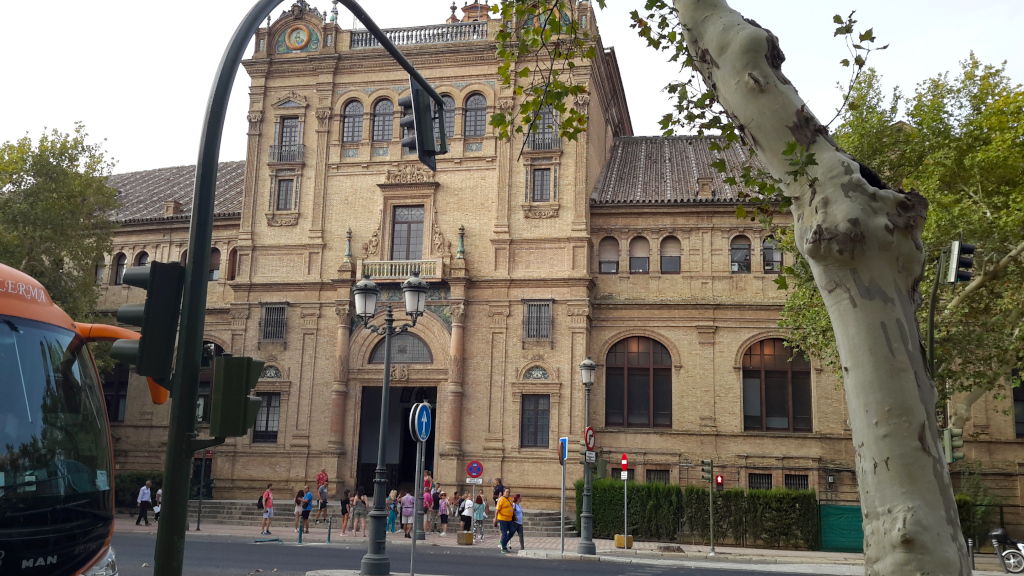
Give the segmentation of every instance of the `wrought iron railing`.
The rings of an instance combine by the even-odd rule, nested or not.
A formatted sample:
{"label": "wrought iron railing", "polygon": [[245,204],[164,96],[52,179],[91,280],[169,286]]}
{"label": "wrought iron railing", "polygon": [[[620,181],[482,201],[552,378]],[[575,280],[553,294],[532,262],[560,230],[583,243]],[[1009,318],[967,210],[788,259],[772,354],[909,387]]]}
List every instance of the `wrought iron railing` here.
{"label": "wrought iron railing", "polygon": [[555,136],[547,135],[542,136],[536,134],[532,134],[528,137],[527,144],[527,148],[530,150],[561,150],[561,138]]}
{"label": "wrought iron railing", "polygon": [[405,279],[412,275],[413,271],[418,271],[421,277],[428,278],[437,277],[437,262],[433,260],[396,260],[392,261],[363,261],[363,272],[370,274],[371,278],[398,278]]}
{"label": "wrought iron railing", "polygon": [[[488,35],[486,22],[459,23],[383,30],[387,38],[397,45],[434,44],[486,40]],[[358,49],[380,47],[377,41],[369,31],[353,31],[351,35],[350,49]]]}
{"label": "wrought iron railing", "polygon": [[304,162],[305,145],[299,144],[294,145],[274,145],[270,146],[270,161],[275,162]]}

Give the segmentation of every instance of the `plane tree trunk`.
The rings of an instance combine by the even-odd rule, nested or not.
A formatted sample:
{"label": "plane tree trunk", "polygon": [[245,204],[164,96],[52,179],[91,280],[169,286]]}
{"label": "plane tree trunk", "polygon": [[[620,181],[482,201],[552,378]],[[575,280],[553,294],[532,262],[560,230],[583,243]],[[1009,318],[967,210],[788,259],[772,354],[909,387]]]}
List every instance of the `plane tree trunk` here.
{"label": "plane tree trunk", "polygon": [[[771,174],[784,181],[783,192],[791,198],[797,247],[807,259],[832,321],[841,362],[854,446],[865,537],[865,572],[870,575],[970,575],[967,552],[961,532],[947,465],[939,447],[936,417],[936,387],[928,375],[915,312],[920,304],[919,284],[925,266],[921,235],[928,202],[915,191],[890,190],[875,173],[839,150],[780,69],[784,57],[775,36],[730,8],[725,0],[675,0],[691,55],[706,82]],[[782,150],[792,140],[814,153],[817,164],[795,182],[785,173],[792,168]],[[773,3],[774,9],[787,9],[782,3]]]}

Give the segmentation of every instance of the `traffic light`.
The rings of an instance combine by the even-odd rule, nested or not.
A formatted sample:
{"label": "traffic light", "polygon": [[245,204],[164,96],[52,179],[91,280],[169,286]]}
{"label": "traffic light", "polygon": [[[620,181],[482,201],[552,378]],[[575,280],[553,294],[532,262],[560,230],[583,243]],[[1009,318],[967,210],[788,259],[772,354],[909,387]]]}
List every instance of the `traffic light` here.
{"label": "traffic light", "polygon": [[[435,155],[448,153],[443,108],[438,108],[436,124],[433,112],[435,108],[431,95],[410,75],[410,95],[399,98],[398,103],[402,108],[402,116],[400,123],[402,130],[402,148],[416,152],[420,162],[432,170],[436,171]],[[439,133],[435,135],[435,125]]]}
{"label": "traffic light", "polygon": [[717,491],[722,491],[724,488],[724,477],[721,475],[716,475],[715,478],[715,487]]}
{"label": "traffic light", "polygon": [[709,459],[701,460],[702,468],[701,467],[702,473],[701,479],[707,482],[710,483],[714,480],[714,469],[713,460]]}
{"label": "traffic light", "polygon": [[579,441],[579,452],[581,456],[579,463],[582,465],[586,465],[585,456],[587,451],[585,442],[583,440]]}
{"label": "traffic light", "polygon": [[115,317],[119,323],[141,327],[141,336],[138,340],[122,339],[114,341],[110,353],[113,358],[135,366],[137,374],[151,378],[157,383],[168,389],[172,370],[185,272],[184,266],[179,263],[153,262],[149,265],[129,267],[124,273],[123,283],[146,290],[145,304],[131,304],[120,306]]}
{"label": "traffic light", "polygon": [[255,388],[264,365],[265,361],[246,357],[237,357],[226,354],[214,359],[214,367],[210,429],[210,436],[214,438],[236,437],[245,436],[254,425],[262,403],[262,398],[249,396],[250,392]]}
{"label": "traffic light", "polygon": [[964,453],[958,450],[964,446],[963,435],[963,429],[957,428],[946,428],[942,430],[942,441],[945,458],[947,464],[964,458]]}
{"label": "traffic light", "polygon": [[973,255],[975,251],[975,246],[971,244],[966,244],[959,240],[953,240],[951,246],[950,258],[946,278],[946,282],[955,285],[956,282],[967,282],[972,278],[972,274],[968,269],[972,268],[975,260],[969,256]]}

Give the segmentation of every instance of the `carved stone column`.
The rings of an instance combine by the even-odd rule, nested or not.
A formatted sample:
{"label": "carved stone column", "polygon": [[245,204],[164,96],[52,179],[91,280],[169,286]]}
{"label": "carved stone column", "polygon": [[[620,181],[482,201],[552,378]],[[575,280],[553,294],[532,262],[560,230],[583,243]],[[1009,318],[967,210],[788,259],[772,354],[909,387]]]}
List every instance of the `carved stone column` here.
{"label": "carved stone column", "polygon": [[263,114],[261,110],[251,110],[246,117],[248,121],[246,163],[244,186],[244,195],[246,200],[243,204],[243,212],[240,223],[239,240],[241,245],[250,244],[252,239],[253,220],[256,209],[255,202],[257,187],[257,178],[259,162],[259,154],[261,138]]}
{"label": "carved stone column", "polygon": [[450,345],[449,374],[446,386],[446,410],[448,415],[443,436],[443,453],[456,455],[461,453],[461,418],[463,391],[464,331],[465,307],[464,303],[458,303],[451,306],[452,332]]}
{"label": "carved stone column", "polygon": [[[587,180],[587,166],[588,132],[582,132],[575,144],[576,155],[575,164],[576,173],[574,181],[572,230],[576,232],[586,232],[588,221],[587,215],[589,204],[590,189]],[[588,115],[590,97],[586,94],[576,95],[574,105],[577,110],[586,116]]]}
{"label": "carved stone column", "polygon": [[338,317],[338,328],[335,355],[335,380],[331,392],[331,404],[330,447],[340,453],[345,453],[343,437],[348,389],[348,369],[350,329],[350,304],[346,302],[336,304],[336,313]]}
{"label": "carved stone column", "polygon": [[315,160],[314,193],[312,222],[310,232],[310,240],[321,243],[323,237],[326,189],[326,178],[329,148],[328,141],[331,113],[330,108],[322,107],[316,110],[315,114],[317,121],[317,146]]}

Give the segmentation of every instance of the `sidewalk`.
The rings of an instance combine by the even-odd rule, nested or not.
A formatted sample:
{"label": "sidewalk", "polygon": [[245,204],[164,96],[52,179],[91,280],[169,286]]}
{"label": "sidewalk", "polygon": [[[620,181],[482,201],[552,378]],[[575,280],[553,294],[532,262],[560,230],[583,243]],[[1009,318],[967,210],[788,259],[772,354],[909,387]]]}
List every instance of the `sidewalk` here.
{"label": "sidewalk", "polygon": [[[613,540],[595,539],[597,556],[582,556],[575,553],[579,537],[565,539],[565,553],[561,554],[559,537],[525,537],[525,550],[518,551],[518,556],[527,558],[609,562],[670,567],[703,568],[725,568],[729,564],[737,564],[767,572],[778,572],[858,576],[863,574],[863,554],[716,546],[716,555],[711,557],[708,546],[651,542],[635,542],[632,550],[615,549]],[[259,525],[248,527],[202,523],[197,533],[194,521],[186,537],[222,536],[251,539],[255,542],[270,540],[288,545],[298,545],[298,534],[294,530],[291,518],[271,526],[271,536],[259,535]],[[997,559],[991,554],[977,556],[975,576],[993,576],[1004,574]],[[115,520],[115,533],[156,533],[156,523],[136,527],[132,518],[120,517]],[[311,531],[302,535],[302,545],[327,545],[327,529],[326,524],[311,524]],[[348,545],[365,546],[366,540],[362,534],[354,536],[349,532],[344,535],[335,526],[331,531],[331,545]],[[450,531],[446,537],[431,533],[418,545],[457,547],[455,533]],[[388,541],[395,544],[412,542],[400,532],[388,535]],[[491,549],[499,538],[488,533],[485,544],[475,546]],[[518,538],[514,538],[509,547],[518,550]]]}

